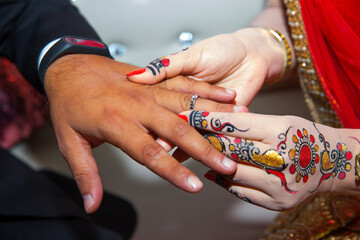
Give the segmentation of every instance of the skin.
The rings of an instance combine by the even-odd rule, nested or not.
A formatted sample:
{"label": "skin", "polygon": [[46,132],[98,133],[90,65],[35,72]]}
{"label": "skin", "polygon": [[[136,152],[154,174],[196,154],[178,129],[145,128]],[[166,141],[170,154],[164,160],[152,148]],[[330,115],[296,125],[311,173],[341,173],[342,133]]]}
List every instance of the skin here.
{"label": "skin", "polygon": [[[237,94],[234,103],[239,106],[248,106],[259,91],[267,82],[272,82],[280,77],[282,73],[284,64],[284,50],[282,45],[266,30],[256,26],[266,26],[273,27],[283,33],[287,39],[290,39],[288,34],[281,1],[279,0],[269,0],[267,6],[264,10],[250,25],[255,27],[242,29],[230,34],[222,34],[199,42],[184,51],[154,60],[145,68],[140,71],[132,72],[128,72],[128,79],[131,81],[144,84],[151,84],[158,83],[166,79],[180,75],[186,76],[189,78],[234,90]],[[179,149],[174,155],[182,162],[190,157]],[[294,60],[288,71],[282,79],[286,80],[292,75],[295,64]],[[168,152],[174,147],[162,139],[158,141]],[[166,65],[153,64],[159,62],[159,60],[167,59]],[[293,52],[293,59],[296,59]]]}
{"label": "skin", "polygon": [[[109,143],[121,149],[131,157],[174,185],[188,192],[198,192],[203,187],[202,183],[190,170],[183,166],[160,145],[154,139],[159,136],[172,144],[176,145],[194,158],[222,174],[230,174],[236,172],[236,164],[212,147],[199,133],[175,114],[189,109],[192,94],[197,93],[201,98],[196,103],[196,109],[211,109],[215,111],[238,111],[233,105],[229,104],[235,97],[236,92],[179,77],[154,85],[143,85],[131,82],[126,79],[125,73],[136,69],[136,67],[115,61],[101,56],[76,54],[65,56],[60,58],[50,65],[45,76],[45,90],[49,103],[51,117],[60,149],[64,157],[67,161],[83,198],[85,210],[89,213],[96,211],[101,203],[103,191],[102,185],[95,160],[91,153],[91,149],[105,142]],[[186,141],[191,136],[192,142]]]}
{"label": "skin", "polygon": [[196,80],[210,83],[219,86],[237,91],[236,102],[237,105],[249,105],[264,83],[280,76],[284,62],[284,55],[282,47],[266,30],[259,28],[246,28],[238,31],[232,34],[226,34],[220,35],[204,40],[177,54],[165,57],[170,60],[169,66],[160,68],[160,72],[155,74],[147,67],[145,72],[137,75],[128,76],[129,80],[140,83],[152,84],[179,75],[184,75]]}
{"label": "skin", "polygon": [[[360,153],[360,145],[357,136],[360,136],[360,131],[352,129],[338,129],[314,123],[299,117],[289,116],[277,116],[243,113],[230,113],[210,112],[202,119],[208,122],[207,127],[196,125],[191,120],[193,112],[185,112],[184,114],[192,126],[197,128],[212,144],[217,145],[219,138],[223,145],[219,150],[238,162],[237,173],[227,176],[211,171],[207,174],[207,178],[215,182],[240,198],[262,207],[274,210],[285,210],[296,206],[306,199],[318,193],[328,192],[357,193],[358,191],[355,181],[355,159]],[[309,169],[308,173],[301,176],[295,166],[297,162],[301,162],[300,156],[304,160],[307,154],[298,146],[309,146],[313,154],[312,167],[302,165],[303,169]],[[234,132],[230,127],[217,130],[209,123],[218,120],[223,124],[235,127]],[[268,150],[276,152],[277,159],[281,159],[278,165],[275,165],[275,158],[266,154]],[[249,152],[256,153],[263,162],[254,156],[248,157]]]}
{"label": "skin", "polygon": [[[146,71],[139,74],[128,76],[129,80],[134,82],[148,84],[158,83],[165,79],[180,75],[186,76],[190,78],[235,90],[237,94],[235,103],[240,106],[248,106],[259,91],[267,82],[271,82],[279,78],[282,72],[284,64],[284,50],[282,45],[266,30],[257,26],[264,26],[271,27],[284,34],[289,41],[290,39],[287,28],[282,1],[278,0],[269,0],[267,6],[261,14],[251,23],[249,28],[242,29],[230,34],[221,34],[199,42],[190,47],[186,50],[173,55],[166,56],[165,59],[169,59],[169,65],[165,67],[160,68],[160,72],[153,73],[150,69],[152,66],[151,62],[145,69]],[[282,79],[288,81],[295,67],[295,62],[294,60],[287,73]],[[294,51],[292,53],[293,60],[295,58]]]}
{"label": "skin", "polygon": [[[240,198],[266,208],[277,210],[288,209],[294,207],[304,200],[321,192],[356,192],[354,168],[354,159],[359,153],[359,145],[357,140],[360,133],[356,130],[336,129],[313,123],[301,118],[289,116],[266,116],[254,114],[239,114],[211,113],[213,117],[248,131],[221,132],[222,137],[202,132],[205,138],[213,142],[217,149],[240,162],[235,175],[223,175],[212,171],[206,176],[230,191]],[[167,78],[182,75],[201,81],[232,89],[237,92],[236,104],[248,106],[261,88],[268,83],[280,77],[283,69],[285,51],[281,45],[269,32],[258,26],[266,26],[275,29],[284,34],[291,45],[284,9],[280,0],[269,0],[267,7],[251,24],[252,28],[245,28],[230,34],[219,35],[195,44],[185,51],[167,57],[170,61],[170,65],[160,68],[160,72],[154,74],[146,68],[144,73],[129,76],[129,80],[140,83],[157,83]],[[293,141],[287,140],[285,150],[277,149],[280,140],[278,136],[289,135],[299,140],[306,132],[315,141],[310,146],[318,146],[316,151],[312,149],[313,156],[318,155],[318,160],[313,160],[311,168],[301,169],[297,163],[302,162],[302,166],[306,165],[308,155]],[[274,149],[279,152],[271,152],[283,160],[282,168],[278,169],[265,166],[254,160],[268,158],[266,152]],[[289,71],[282,77],[280,81],[288,81],[297,62],[293,61]],[[327,150],[331,158],[330,162],[321,158]],[[250,152],[259,152],[259,156],[245,156]],[[294,149],[303,154],[294,155]],[[279,158],[272,158],[270,162],[274,163]],[[293,50],[291,59],[296,59]],[[230,149],[231,143],[237,151]],[[339,166],[331,165],[335,162],[339,162]],[[320,138],[321,133],[326,140]],[[215,141],[216,137],[223,141]],[[234,156],[234,151],[240,155]],[[215,129],[204,129],[211,131]]]}

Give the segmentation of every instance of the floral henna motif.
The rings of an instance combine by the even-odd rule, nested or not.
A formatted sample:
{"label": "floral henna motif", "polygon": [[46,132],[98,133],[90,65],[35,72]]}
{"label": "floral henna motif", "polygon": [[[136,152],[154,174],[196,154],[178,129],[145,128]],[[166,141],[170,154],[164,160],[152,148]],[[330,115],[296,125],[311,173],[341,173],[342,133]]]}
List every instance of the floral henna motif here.
{"label": "floral henna motif", "polygon": [[290,167],[289,170],[291,174],[296,174],[296,182],[300,182],[302,178],[304,183],[308,182],[309,174],[314,175],[316,171],[316,164],[319,163],[319,156],[317,152],[319,151],[319,146],[315,143],[315,139],[313,135],[309,134],[307,130],[303,129],[302,131],[298,130],[296,134],[293,135],[292,140],[295,144],[294,148],[290,150],[288,154],[293,163]]}
{"label": "floral henna motif", "polygon": [[311,191],[312,192],[316,191],[324,180],[331,178],[330,177],[337,178],[341,180],[345,179],[346,173],[350,171],[352,167],[350,161],[353,157],[352,151],[348,151],[346,144],[342,143],[337,143],[335,149],[329,150],[330,146],[330,143],[326,141],[325,137],[319,131],[314,124],[315,129],[319,132],[319,138],[321,143],[323,143],[324,149],[321,153],[320,162],[321,162],[320,166],[320,170],[323,175],[322,176],[315,190]]}
{"label": "floral henna motif", "polygon": [[161,57],[156,59],[150,63],[149,64],[146,68],[150,69],[152,73],[155,77],[157,74],[158,73],[160,73],[160,69],[164,67],[168,67],[170,64],[170,60],[164,57]]}
{"label": "floral henna motif", "polygon": [[[277,151],[272,149],[268,150],[261,154],[259,148],[255,147],[253,141],[248,140],[239,138],[235,138],[232,142],[227,136],[211,133],[204,133],[203,136],[216,148],[221,152],[225,152],[229,151],[231,157],[235,160],[247,162],[255,164],[263,168],[268,169],[281,171],[285,169],[287,165],[286,166],[285,162],[283,158]],[[228,142],[227,146],[224,141]]]}
{"label": "floral henna motif", "polygon": [[259,148],[255,147],[253,141],[248,140],[244,139],[236,138],[233,143],[229,140],[230,143],[228,148],[230,152],[233,159],[238,160],[250,162],[255,164],[266,169],[276,170],[280,171],[284,170],[287,166],[283,158],[276,150],[270,149],[261,154]]}
{"label": "floral henna motif", "polygon": [[[209,112],[193,111],[189,117],[189,124],[198,129],[201,134],[216,148],[222,153],[229,152],[229,153],[233,159],[252,163],[265,169],[268,174],[274,175],[280,178],[282,184],[287,192],[291,193],[295,193],[297,192],[288,188],[285,176],[282,172],[287,166],[282,156],[285,152],[286,148],[287,135],[291,127],[286,132],[279,135],[280,142],[277,147],[278,150],[270,149],[261,154],[260,149],[254,146],[254,142],[250,140],[238,138],[231,140],[227,137],[223,135],[208,132],[201,130],[208,127],[209,123],[207,119]],[[249,131],[249,129],[241,130],[237,128],[229,122],[223,123],[218,119],[212,119],[210,121],[210,126],[212,130],[230,133],[235,131],[244,132]],[[224,143],[228,141],[228,146]]]}
{"label": "floral henna motif", "polygon": [[193,111],[190,113],[189,120],[189,124],[194,127],[198,130],[200,129],[207,128],[208,124],[208,120],[205,118],[209,116],[209,112]]}

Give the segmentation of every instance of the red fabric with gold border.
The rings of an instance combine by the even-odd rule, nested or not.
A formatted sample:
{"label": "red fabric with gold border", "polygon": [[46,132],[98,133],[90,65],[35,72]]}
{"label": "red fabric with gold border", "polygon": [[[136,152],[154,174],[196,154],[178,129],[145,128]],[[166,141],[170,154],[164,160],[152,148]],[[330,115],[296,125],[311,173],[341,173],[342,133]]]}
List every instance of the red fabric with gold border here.
{"label": "red fabric with gold border", "polygon": [[360,13],[360,0],[299,0],[301,6],[301,10],[309,44],[310,51],[323,88],[327,96],[344,127],[349,128],[360,128]]}

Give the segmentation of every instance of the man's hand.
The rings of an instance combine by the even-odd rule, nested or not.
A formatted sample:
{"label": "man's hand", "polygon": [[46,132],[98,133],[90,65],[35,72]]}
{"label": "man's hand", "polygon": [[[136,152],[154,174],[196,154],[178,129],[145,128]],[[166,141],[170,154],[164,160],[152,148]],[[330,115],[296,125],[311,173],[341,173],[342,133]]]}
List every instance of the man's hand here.
{"label": "man's hand", "polygon": [[[182,76],[156,85],[142,85],[128,81],[124,73],[134,70],[134,66],[120,63],[104,57],[93,55],[67,55],[55,61],[48,69],[45,76],[45,90],[49,101],[51,117],[60,149],[68,163],[84,200],[85,209],[89,213],[96,211],[102,200],[102,185],[96,163],[91,153],[91,149],[105,142],[109,143],[121,149],[134,159],[176,186],[188,192],[198,192],[202,187],[202,182],[188,169],[183,166],[177,161],[158,143],[154,139],[156,135],[178,147],[197,160],[202,162],[211,168],[223,174],[230,174],[235,172],[236,164],[214,148],[194,129],[186,122],[175,114],[189,109],[191,96],[195,93],[202,97],[196,101],[195,108],[229,112],[235,111],[234,106],[228,103],[234,100],[236,93],[222,88],[195,81],[189,81]],[[208,98],[225,104],[217,103],[203,98]]]}

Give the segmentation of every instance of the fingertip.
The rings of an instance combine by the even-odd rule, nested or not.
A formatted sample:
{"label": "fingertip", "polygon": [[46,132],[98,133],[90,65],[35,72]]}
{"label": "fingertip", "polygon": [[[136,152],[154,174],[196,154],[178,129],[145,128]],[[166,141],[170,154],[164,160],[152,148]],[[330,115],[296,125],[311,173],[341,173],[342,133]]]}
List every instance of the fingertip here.
{"label": "fingertip", "polygon": [[225,94],[226,94],[230,102],[231,101],[235,101],[237,95],[236,91],[231,89],[226,89],[225,87],[224,91],[225,89]]}
{"label": "fingertip", "polygon": [[161,138],[157,139],[156,142],[160,145],[168,152],[172,150],[175,146],[171,143],[170,142],[165,140]]}
{"label": "fingertip", "polygon": [[235,98],[236,96],[236,91],[234,90],[225,88],[225,91],[227,95],[232,96]]}
{"label": "fingertip", "polygon": [[179,117],[188,122],[189,122],[189,117],[192,112],[197,111],[195,110],[190,110],[192,111],[188,111],[180,112],[182,113],[178,114],[178,118]]}
{"label": "fingertip", "polygon": [[95,202],[94,199],[91,194],[86,194],[82,196],[84,205],[84,208],[87,213],[90,213],[90,211],[93,207]]}
{"label": "fingertip", "polygon": [[187,183],[189,192],[194,192],[192,193],[198,192],[203,188],[203,184],[199,178],[197,176],[193,175],[189,175],[187,178]]}
{"label": "fingertip", "polygon": [[237,93],[236,95],[236,91],[213,85],[214,90],[213,90],[211,95],[204,97],[218,102],[230,103],[233,103],[235,100]]}
{"label": "fingertip", "polygon": [[235,113],[249,113],[249,111],[248,107],[244,106],[234,106],[234,108],[233,108]]}
{"label": "fingertip", "polygon": [[126,74],[127,77],[136,76],[142,74],[146,71],[146,68],[142,68],[142,69],[135,70]]}
{"label": "fingertip", "polygon": [[204,176],[205,178],[213,182],[216,182],[216,175],[217,175],[215,171],[211,170],[207,172]]}
{"label": "fingertip", "polygon": [[133,82],[144,84],[154,84],[159,82],[163,79],[158,79],[158,77],[153,75],[152,70],[151,72],[149,68],[143,68],[127,73],[126,75],[128,79],[129,80]]}
{"label": "fingertip", "polygon": [[235,172],[236,172],[237,168],[237,163],[234,161],[225,156],[224,157],[222,161],[222,165],[228,173],[226,174],[231,174]]}
{"label": "fingertip", "polygon": [[100,206],[102,201],[103,195],[103,193],[102,184],[96,183],[95,184],[93,183],[94,186],[90,186],[90,190],[87,191],[82,189],[83,187],[84,186],[79,186],[80,191],[81,193],[85,192],[85,194],[82,194],[83,202],[84,206],[84,210],[89,214],[94,213]]}
{"label": "fingertip", "polygon": [[178,118],[179,117],[187,122],[189,122],[188,119],[188,117],[186,115],[178,114]]}

